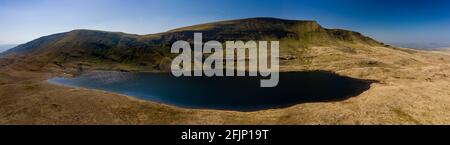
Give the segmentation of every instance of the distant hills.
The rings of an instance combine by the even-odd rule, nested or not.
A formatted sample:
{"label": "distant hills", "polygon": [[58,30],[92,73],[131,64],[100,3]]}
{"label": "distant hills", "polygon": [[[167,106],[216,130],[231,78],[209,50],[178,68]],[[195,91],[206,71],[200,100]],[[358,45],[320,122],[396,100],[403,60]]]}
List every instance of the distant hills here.
{"label": "distant hills", "polygon": [[403,42],[389,42],[389,43],[399,47],[407,48],[422,49],[426,50],[428,49],[432,50],[437,49],[450,48],[450,42],[434,42],[430,43],[422,42],[413,42],[407,43]]}
{"label": "distant hills", "polygon": [[180,28],[157,34],[140,35],[130,34],[119,32],[111,32],[91,30],[76,30],[42,37],[16,47],[5,52],[4,56],[12,56],[26,58],[21,60],[23,64],[33,63],[33,67],[41,68],[49,65],[55,65],[63,68],[80,66],[112,68],[119,66],[123,69],[149,68],[152,70],[162,70],[170,61],[174,54],[169,54],[169,49],[172,43],[179,40],[185,40],[192,41],[194,32],[203,32],[203,41],[216,40],[223,42],[229,40],[279,40],[280,44],[281,54],[297,53],[301,49],[306,49],[313,46],[353,47],[364,46],[387,46],[375,40],[353,31],[338,29],[330,29],[324,28],[315,21],[293,20],[288,20],[273,18],[250,18],[248,19],[230,20],[197,25]]}
{"label": "distant hills", "polygon": [[17,46],[17,44],[0,44],[0,53],[1,53],[7,50]]}

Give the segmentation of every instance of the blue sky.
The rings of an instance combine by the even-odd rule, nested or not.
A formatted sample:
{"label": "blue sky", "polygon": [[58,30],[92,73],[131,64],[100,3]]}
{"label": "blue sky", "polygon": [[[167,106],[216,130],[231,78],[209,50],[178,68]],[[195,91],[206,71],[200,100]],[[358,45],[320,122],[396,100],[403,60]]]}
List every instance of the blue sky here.
{"label": "blue sky", "polygon": [[419,46],[439,46],[443,45],[450,46],[450,1],[446,0],[307,0],[182,0],[0,0],[0,44],[16,44],[26,42],[41,36],[78,29],[92,29],[112,31],[118,31],[137,34],[148,34],[166,31],[174,28],[196,24],[220,20],[254,17],[274,17],[290,19],[301,19],[316,20],[326,28],[340,28],[354,30],[384,42],[408,45],[413,44]]}

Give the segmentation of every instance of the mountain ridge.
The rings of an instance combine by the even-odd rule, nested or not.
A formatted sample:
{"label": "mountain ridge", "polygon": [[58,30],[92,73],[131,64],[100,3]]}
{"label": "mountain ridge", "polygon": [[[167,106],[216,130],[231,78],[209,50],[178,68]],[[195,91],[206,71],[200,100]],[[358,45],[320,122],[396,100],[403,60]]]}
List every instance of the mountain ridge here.
{"label": "mountain ridge", "polygon": [[214,22],[184,27],[179,28],[160,33],[143,35],[131,34],[120,32],[112,32],[96,30],[78,29],[67,32],[59,33],[42,37],[16,47],[7,51],[3,55],[9,56],[16,55],[23,56],[33,59],[39,58],[39,62],[43,65],[48,64],[54,64],[60,66],[67,63],[72,63],[93,65],[118,64],[133,68],[136,67],[146,67],[150,66],[154,70],[161,70],[166,67],[170,59],[175,56],[169,52],[172,43],[179,40],[193,41],[193,33],[198,32],[203,34],[203,41],[216,40],[220,42],[240,40],[244,41],[255,40],[265,40],[267,41],[276,40],[280,41],[280,51],[281,55],[294,55],[298,52],[313,46],[355,47],[360,46],[385,46],[384,44],[362,34],[354,31],[339,29],[330,29],[324,28],[315,21],[309,20],[292,20],[264,17],[252,18]]}

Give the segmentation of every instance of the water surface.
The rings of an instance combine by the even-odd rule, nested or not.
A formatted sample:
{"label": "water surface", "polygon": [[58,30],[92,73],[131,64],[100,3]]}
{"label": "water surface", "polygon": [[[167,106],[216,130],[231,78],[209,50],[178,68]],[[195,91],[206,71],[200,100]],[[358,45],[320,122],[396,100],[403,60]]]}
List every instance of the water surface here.
{"label": "water surface", "polygon": [[120,72],[96,71],[94,72],[87,72],[73,78],[66,78],[58,77],[47,80],[52,83],[70,86],[101,90],[128,95],[151,101],[188,108],[219,109],[227,110],[250,111],[273,108],[286,107],[296,104],[308,102],[335,101],[358,95],[368,89],[373,81],[355,79],[341,76],[328,72],[321,71],[307,72],[284,72],[280,73],[280,80],[278,86],[273,88],[260,88],[260,77],[182,77],[178,78],[174,77],[169,73],[136,73]]}

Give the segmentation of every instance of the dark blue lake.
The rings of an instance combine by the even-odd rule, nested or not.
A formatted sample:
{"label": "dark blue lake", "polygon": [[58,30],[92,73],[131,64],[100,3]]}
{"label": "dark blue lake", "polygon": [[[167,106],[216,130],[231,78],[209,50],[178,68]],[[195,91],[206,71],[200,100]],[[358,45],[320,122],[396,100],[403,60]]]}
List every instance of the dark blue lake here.
{"label": "dark blue lake", "polygon": [[303,72],[281,72],[278,86],[273,88],[260,88],[260,77],[182,77],[178,78],[174,77],[169,73],[139,73],[119,72],[97,71],[93,72],[85,72],[73,78],[64,78],[58,77],[47,80],[51,83],[69,86],[102,90],[132,96],[143,99],[176,106],[188,108],[202,108],[227,110],[250,111],[274,108],[286,107],[300,103],[311,102],[336,101],[359,95],[370,88],[370,84],[375,81],[363,80],[340,76],[333,73],[321,71]]}

